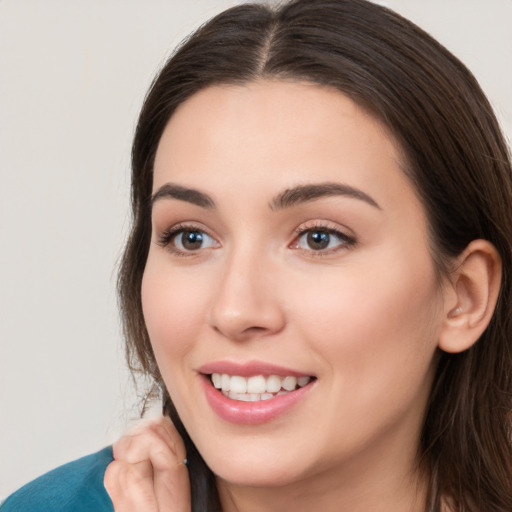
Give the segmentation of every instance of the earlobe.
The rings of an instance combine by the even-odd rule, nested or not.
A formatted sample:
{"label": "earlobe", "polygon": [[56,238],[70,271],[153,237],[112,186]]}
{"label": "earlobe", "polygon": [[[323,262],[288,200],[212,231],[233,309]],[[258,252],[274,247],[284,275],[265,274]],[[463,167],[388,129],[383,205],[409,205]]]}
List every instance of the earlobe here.
{"label": "earlobe", "polygon": [[457,260],[457,266],[451,274],[445,295],[445,305],[443,325],[439,337],[439,348],[446,352],[455,353],[461,352],[469,348],[479,339],[491,320],[498,299],[501,281],[502,269],[501,259],[495,247],[488,241],[479,239],[470,243]]}

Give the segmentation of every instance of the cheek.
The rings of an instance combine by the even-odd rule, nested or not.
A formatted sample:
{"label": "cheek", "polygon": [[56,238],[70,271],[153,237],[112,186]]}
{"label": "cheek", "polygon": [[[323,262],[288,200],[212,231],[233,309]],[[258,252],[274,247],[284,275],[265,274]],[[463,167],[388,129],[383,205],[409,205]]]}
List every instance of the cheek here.
{"label": "cheek", "polygon": [[190,350],[193,340],[197,338],[205,317],[205,298],[204,287],[200,286],[184,272],[170,272],[165,264],[159,264],[158,259],[150,256],[143,277],[141,290],[144,318],[155,356],[159,367],[166,384],[174,366],[179,365]]}
{"label": "cheek", "polygon": [[[382,389],[396,388],[399,392],[402,385],[422,387],[429,374],[432,359],[436,349],[440,325],[438,311],[441,298],[437,282],[430,261],[426,260],[421,264],[382,257],[378,266],[374,264],[345,272],[341,271],[329,280],[319,281],[312,293],[304,295],[293,289],[289,296],[301,298],[294,305],[301,312],[296,318],[304,318],[301,327],[320,358],[329,362],[334,380],[338,381],[340,389],[350,389],[359,396],[366,391],[369,396],[382,396]],[[293,285],[301,286],[296,279]],[[389,259],[395,260],[391,266]]]}
{"label": "cheek", "polygon": [[[326,426],[326,439],[336,439],[335,444],[324,448],[335,452],[334,445],[344,450],[347,446],[362,447],[376,439],[376,434],[395,431],[396,426],[403,436],[414,434],[421,423],[430,391],[433,372],[433,360],[437,344],[436,309],[431,305],[440,297],[434,276],[424,272],[408,271],[403,265],[398,272],[381,272],[377,271],[353,272],[321,287],[325,292],[311,294],[295,306],[301,308],[301,330],[314,352],[314,358],[326,368],[323,385],[327,404],[317,410],[316,415]],[[338,407],[329,407],[335,402]]]}

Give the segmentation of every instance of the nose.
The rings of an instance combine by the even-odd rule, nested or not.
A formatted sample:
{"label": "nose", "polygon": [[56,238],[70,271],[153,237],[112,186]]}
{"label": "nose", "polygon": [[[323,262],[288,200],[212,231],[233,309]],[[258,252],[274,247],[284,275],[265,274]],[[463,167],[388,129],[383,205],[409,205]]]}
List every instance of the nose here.
{"label": "nose", "polygon": [[263,337],[278,333],[285,327],[285,315],[280,301],[276,292],[277,270],[260,255],[240,254],[234,255],[225,262],[225,267],[219,275],[217,288],[210,311],[209,320],[210,326],[223,336],[232,340],[241,341],[253,338]]}

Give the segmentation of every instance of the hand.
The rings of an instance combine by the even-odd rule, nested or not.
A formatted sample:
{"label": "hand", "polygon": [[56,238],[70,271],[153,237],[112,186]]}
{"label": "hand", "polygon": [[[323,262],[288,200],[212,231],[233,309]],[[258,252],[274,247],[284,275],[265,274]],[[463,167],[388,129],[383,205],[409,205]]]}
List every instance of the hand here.
{"label": "hand", "polygon": [[104,485],[114,505],[115,512],[191,512],[189,472],[184,462],[186,457],[183,441],[170,419],[163,417],[159,419],[143,422],[120,439],[113,447],[114,460],[107,468],[104,479]]}

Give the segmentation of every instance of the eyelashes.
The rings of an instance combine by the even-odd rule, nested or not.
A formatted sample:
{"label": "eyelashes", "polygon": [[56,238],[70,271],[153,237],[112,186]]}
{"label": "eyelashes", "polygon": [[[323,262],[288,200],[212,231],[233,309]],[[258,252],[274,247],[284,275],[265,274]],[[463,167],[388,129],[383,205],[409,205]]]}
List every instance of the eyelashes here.
{"label": "eyelashes", "polygon": [[[341,230],[325,223],[311,222],[300,226],[295,231],[295,236],[292,242],[287,246],[291,249],[297,250],[309,256],[327,256],[352,247],[357,243],[354,236],[346,234]],[[175,256],[195,256],[206,250],[221,248],[220,242],[203,228],[192,224],[178,224],[161,233],[156,243],[165,248]]]}
{"label": "eyelashes", "polygon": [[191,254],[195,254],[202,250],[220,247],[220,243],[218,242],[203,229],[197,227],[192,225],[184,225],[180,224],[170,228],[161,234],[157,243],[171,252],[179,256],[186,256]]}
{"label": "eyelashes", "polygon": [[356,241],[355,237],[348,235],[340,230],[321,223],[313,223],[313,225],[300,226],[296,231],[296,237],[289,247],[295,249],[311,252],[314,256],[323,256],[335,253],[341,250],[347,249],[355,245]]}

